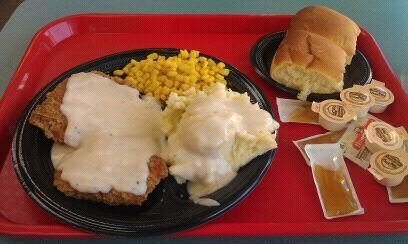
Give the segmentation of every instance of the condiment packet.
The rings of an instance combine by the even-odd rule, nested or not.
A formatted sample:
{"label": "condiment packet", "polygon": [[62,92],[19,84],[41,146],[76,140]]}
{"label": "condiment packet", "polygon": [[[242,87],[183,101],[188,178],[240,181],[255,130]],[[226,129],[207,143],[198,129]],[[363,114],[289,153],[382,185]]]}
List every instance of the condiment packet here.
{"label": "condiment packet", "polygon": [[308,166],[310,166],[310,161],[305,151],[305,146],[308,144],[328,144],[337,143],[342,136],[346,130],[345,128],[341,130],[333,132],[329,132],[322,134],[320,134],[294,141],[293,142],[300,152],[304,158]]}
{"label": "condiment packet", "polygon": [[378,121],[383,121],[369,114],[366,117],[357,119],[350,124],[340,140],[339,141],[340,145],[343,150],[344,156],[364,169],[368,169],[370,162],[370,158],[372,154],[369,150],[365,145],[365,139],[366,139],[364,131],[368,126],[371,122]]}
{"label": "condiment packet", "polygon": [[325,218],[330,219],[347,216],[364,214],[364,210],[361,206],[345,163],[339,143],[334,144],[308,144],[305,148],[307,155],[310,159],[313,177]]}
{"label": "condiment packet", "polygon": [[392,187],[387,187],[387,190],[390,203],[407,203],[408,201],[408,176],[406,176],[400,185]]}
{"label": "condiment packet", "polygon": [[311,102],[289,99],[277,98],[277,103],[279,115],[281,122],[293,122],[300,123],[315,124],[319,124],[318,121],[319,115],[311,110]]}
{"label": "condiment packet", "polygon": [[370,167],[368,170],[374,177],[375,180],[380,184],[391,187],[400,185],[404,179],[408,174],[408,153],[402,150],[386,151],[388,150],[381,150],[372,154],[370,161]]}
{"label": "condiment packet", "polygon": [[372,113],[380,113],[384,112],[387,107],[394,102],[395,98],[393,94],[390,90],[385,87],[385,83],[372,79],[371,83],[367,86],[371,95],[375,100],[375,104],[368,110]]}

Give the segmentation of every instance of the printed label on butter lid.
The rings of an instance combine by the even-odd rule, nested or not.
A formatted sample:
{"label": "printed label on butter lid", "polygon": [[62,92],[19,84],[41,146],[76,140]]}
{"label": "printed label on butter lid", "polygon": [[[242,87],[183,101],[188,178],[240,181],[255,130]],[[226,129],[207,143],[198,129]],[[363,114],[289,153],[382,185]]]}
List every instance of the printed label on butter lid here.
{"label": "printed label on butter lid", "polygon": [[384,83],[377,81],[373,79],[371,83],[371,84],[368,85],[370,94],[372,95],[374,99],[376,104],[380,104],[382,105],[387,104],[391,104],[394,100],[394,96],[392,92],[390,90],[386,88]]}
{"label": "printed label on butter lid", "polygon": [[374,122],[370,123],[366,130],[366,136],[369,143],[373,143],[384,149],[395,150],[401,147],[403,143],[404,138],[403,137],[403,132],[404,130],[395,128],[392,126],[384,122]]}
{"label": "printed label on butter lid", "polygon": [[402,155],[399,154],[394,152],[380,151],[382,152],[376,153],[372,156],[372,162],[374,162],[374,165],[371,165],[371,167],[375,166],[376,170],[380,172],[381,174],[385,174],[391,176],[398,176],[402,174],[408,174],[408,166],[404,160],[403,162]]}
{"label": "printed label on butter lid", "polygon": [[351,88],[349,88],[342,91],[340,95],[342,101],[348,104],[360,107],[369,107],[373,105],[375,101],[372,98],[369,91],[368,87],[362,86],[354,86]]}
{"label": "printed label on butter lid", "polygon": [[329,99],[331,100],[326,100],[320,103],[313,103],[312,106],[312,110],[318,113],[323,116],[327,119],[332,121],[341,122],[347,122],[351,120],[355,116],[353,112],[347,105],[342,102],[338,100],[333,100]]}

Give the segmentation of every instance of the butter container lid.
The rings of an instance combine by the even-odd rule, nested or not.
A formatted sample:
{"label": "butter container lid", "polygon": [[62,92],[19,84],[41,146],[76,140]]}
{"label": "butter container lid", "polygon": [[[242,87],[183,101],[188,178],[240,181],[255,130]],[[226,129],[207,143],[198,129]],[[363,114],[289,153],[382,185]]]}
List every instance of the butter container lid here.
{"label": "butter container lid", "polygon": [[353,109],[349,106],[341,101],[332,99],[330,99],[317,103],[313,102],[312,107],[312,111],[316,112],[317,113],[325,119],[333,123],[346,123],[354,119],[356,119],[356,115]]}
{"label": "butter container lid", "polygon": [[402,180],[408,173],[408,154],[402,150],[390,151],[385,150],[381,150],[373,154],[370,159],[370,167],[369,171],[379,180],[386,179],[392,179],[399,178]]}
{"label": "butter container lid", "polygon": [[374,99],[375,103],[376,104],[384,106],[388,105],[394,102],[394,98],[395,99],[393,94],[390,90],[386,88],[384,83],[373,79],[371,83],[372,84],[367,85],[368,88],[371,95]]}
{"label": "butter container lid", "polygon": [[400,127],[396,128],[384,122],[377,121],[369,124],[365,130],[366,139],[369,143],[374,144],[383,149],[390,150],[396,150],[402,147],[404,140],[408,140],[408,135],[404,127]]}
{"label": "butter container lid", "polygon": [[362,86],[356,85],[352,87],[344,90],[340,93],[340,97],[343,102],[357,109],[369,108],[375,104],[375,100],[373,96],[370,93],[369,87],[365,86]]}

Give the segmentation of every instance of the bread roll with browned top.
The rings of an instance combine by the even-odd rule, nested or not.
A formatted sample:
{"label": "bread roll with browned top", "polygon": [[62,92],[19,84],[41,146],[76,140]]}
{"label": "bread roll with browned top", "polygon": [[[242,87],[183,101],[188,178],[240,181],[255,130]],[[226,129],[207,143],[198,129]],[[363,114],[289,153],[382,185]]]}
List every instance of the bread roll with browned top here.
{"label": "bread roll with browned top", "polygon": [[357,38],[360,33],[360,29],[356,23],[349,18],[329,8],[321,6],[310,6],[298,11],[292,20],[290,24],[289,30],[303,30],[320,35],[332,41],[343,49],[347,55],[347,65],[351,62],[352,58],[355,54]]}
{"label": "bread roll with browned top", "polygon": [[277,82],[286,86],[300,91],[298,98],[305,101],[307,97],[310,93],[328,94],[339,92],[343,89],[343,78],[345,70],[345,66],[350,63],[356,49],[356,41],[360,31],[357,25],[351,20],[343,15],[325,7],[317,6],[312,6],[300,10],[293,19],[287,32],[285,37],[278,48],[272,61],[270,72],[271,77]]}
{"label": "bread roll with browned top", "polygon": [[295,89],[302,91],[299,98],[309,95],[310,91],[328,94],[341,91],[343,86],[343,74],[345,70],[346,54],[339,46],[318,35],[308,32],[307,31],[289,31],[281,43],[276,53],[272,62],[271,74],[272,78],[279,82],[283,80],[282,84]]}

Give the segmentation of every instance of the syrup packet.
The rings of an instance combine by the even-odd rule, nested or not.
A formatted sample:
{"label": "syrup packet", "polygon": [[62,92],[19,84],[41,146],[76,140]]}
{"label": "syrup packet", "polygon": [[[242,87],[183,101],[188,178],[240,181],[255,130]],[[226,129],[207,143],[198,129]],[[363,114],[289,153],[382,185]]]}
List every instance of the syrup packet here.
{"label": "syrup packet", "polygon": [[312,103],[310,102],[291,99],[277,98],[278,111],[281,122],[293,122],[300,123],[315,124],[319,124],[318,122],[319,118],[319,114],[312,111],[311,109]]}
{"label": "syrup packet", "polygon": [[402,183],[397,186],[391,187],[387,187],[387,190],[390,203],[407,203],[408,201],[408,176],[406,176],[402,182]]}
{"label": "syrup packet", "polygon": [[343,135],[346,130],[345,128],[339,131],[329,132],[322,134],[320,134],[294,141],[293,142],[300,152],[305,160],[308,166],[310,166],[310,161],[305,151],[305,146],[308,144],[330,144],[337,143],[339,140]]}
{"label": "syrup packet", "polygon": [[310,159],[313,177],[321,205],[326,219],[330,219],[354,215],[360,215],[364,213],[364,210],[361,206],[352,182],[342,154],[342,151],[339,144],[335,143],[336,144],[308,144],[305,148],[307,155]]}
{"label": "syrup packet", "polygon": [[372,154],[365,144],[366,137],[364,132],[365,130],[371,122],[383,121],[369,114],[366,117],[357,119],[357,120],[352,122],[347,128],[343,135],[339,141],[340,145],[343,150],[344,156],[364,169],[368,169],[370,162],[370,158]]}

